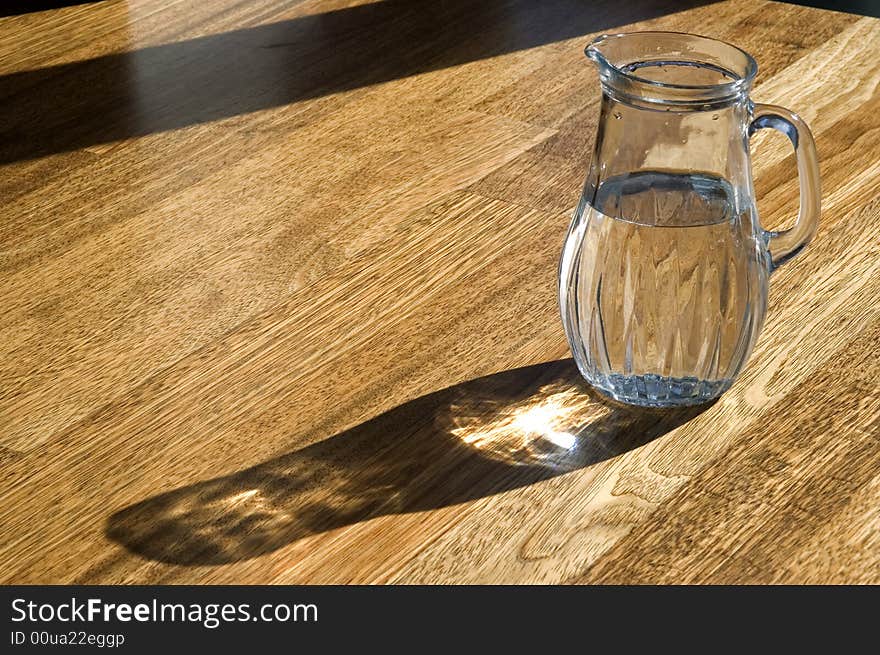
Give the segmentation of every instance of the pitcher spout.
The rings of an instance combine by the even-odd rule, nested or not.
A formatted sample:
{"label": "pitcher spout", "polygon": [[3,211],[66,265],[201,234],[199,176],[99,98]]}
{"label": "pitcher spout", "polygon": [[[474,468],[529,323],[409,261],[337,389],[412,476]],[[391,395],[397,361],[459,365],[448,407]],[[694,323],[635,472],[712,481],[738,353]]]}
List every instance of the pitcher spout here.
{"label": "pitcher spout", "polygon": [[586,47],[584,51],[585,55],[600,68],[607,65],[607,61],[602,53],[602,46],[610,36],[606,34],[602,34],[591,41]]}

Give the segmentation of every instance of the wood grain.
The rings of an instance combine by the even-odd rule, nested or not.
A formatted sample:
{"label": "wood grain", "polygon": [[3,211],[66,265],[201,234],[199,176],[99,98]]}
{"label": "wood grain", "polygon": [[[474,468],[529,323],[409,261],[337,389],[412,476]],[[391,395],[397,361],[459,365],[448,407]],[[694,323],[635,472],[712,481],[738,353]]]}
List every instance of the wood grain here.
{"label": "wood grain", "polygon": [[[875,471],[880,448],[880,306],[880,20],[772,2],[444,2],[427,11],[415,2],[185,2],[94,3],[0,19],[0,273],[0,573],[5,582],[108,583],[880,582],[880,478]],[[792,107],[814,128],[822,169],[824,214],[814,245],[772,277],[768,318],[754,355],[733,389],[712,406],[672,413],[611,408],[585,386],[571,364],[557,314],[554,279],[559,248],[590,157],[598,97],[597,83],[581,49],[593,34],[627,29],[689,30],[734,42],[755,54],[761,68],[753,99]],[[784,141],[766,137],[753,143],[758,206],[765,226],[789,225],[798,198],[793,159]],[[548,462],[520,425],[529,412],[552,413],[558,429],[590,436],[570,458]]]}

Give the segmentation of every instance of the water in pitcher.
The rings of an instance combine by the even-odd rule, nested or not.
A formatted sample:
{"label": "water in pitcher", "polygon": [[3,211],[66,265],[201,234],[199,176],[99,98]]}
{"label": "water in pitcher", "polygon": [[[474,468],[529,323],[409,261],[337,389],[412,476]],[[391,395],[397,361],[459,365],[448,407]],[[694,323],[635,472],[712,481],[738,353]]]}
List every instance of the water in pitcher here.
{"label": "water in pitcher", "polygon": [[754,253],[759,246],[748,208],[738,210],[733,187],[722,178],[706,174],[665,171],[642,171],[608,178],[586,193],[563,252],[560,276],[563,320],[580,370],[592,384],[609,395],[648,406],[694,404],[717,396],[729,387],[749,352],[760,328],[755,319],[764,315],[749,304],[766,299],[766,268]]}

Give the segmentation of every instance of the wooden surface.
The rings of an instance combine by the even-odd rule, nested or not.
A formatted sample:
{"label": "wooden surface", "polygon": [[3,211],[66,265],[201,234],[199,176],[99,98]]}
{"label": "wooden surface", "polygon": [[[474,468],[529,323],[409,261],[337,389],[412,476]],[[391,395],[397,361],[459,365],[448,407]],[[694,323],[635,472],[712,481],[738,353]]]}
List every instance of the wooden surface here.
{"label": "wooden surface", "polygon": [[[771,2],[355,2],[110,1],[0,19],[0,573],[5,582],[368,582],[880,582],[880,63],[880,20]],[[749,365],[730,392],[711,407],[674,412],[631,411],[602,402],[580,382],[568,356],[555,297],[557,256],[591,155],[599,85],[581,50],[594,33],[644,28],[692,31],[734,42],[755,54],[761,68],[752,98],[796,109],[814,129],[821,161],[824,199],[821,226],[812,247],[772,277],[768,319]],[[793,156],[780,136],[752,143],[759,208],[767,228],[788,225],[798,203]],[[541,425],[582,435],[571,457],[548,460],[535,433]]]}

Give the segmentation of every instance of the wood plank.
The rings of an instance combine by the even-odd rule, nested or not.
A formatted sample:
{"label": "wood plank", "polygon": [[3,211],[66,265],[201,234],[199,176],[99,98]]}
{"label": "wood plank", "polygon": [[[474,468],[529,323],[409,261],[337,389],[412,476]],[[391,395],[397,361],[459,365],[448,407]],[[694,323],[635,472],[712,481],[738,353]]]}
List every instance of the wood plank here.
{"label": "wood plank", "polygon": [[[231,165],[223,165],[206,178],[178,178],[191,183],[171,195],[163,185],[137,194],[102,196],[87,205],[74,196],[66,201],[78,205],[79,215],[64,213],[58,226],[55,209],[45,211],[43,222],[28,220],[24,210],[4,235],[8,258],[22,267],[9,273],[1,297],[8,310],[0,323],[4,376],[18,383],[4,388],[1,418],[4,445],[17,449],[30,449],[114,397],[251,316],[271,307],[287,294],[327,275],[342,261],[358,255],[414,209],[477,178],[485,168],[505,162],[547,134],[545,130],[479,114],[451,114],[428,130],[421,127],[423,109],[410,105],[373,122],[369,138],[360,137],[362,123],[378,109],[375,103],[364,103],[361,115],[346,109],[314,128],[304,127],[279,144]],[[492,145],[475,153],[469,145],[477,138]],[[86,387],[82,381],[92,369],[104,372]],[[362,183],[363,166],[371,167],[371,183]],[[33,207],[34,198],[27,196],[18,201],[20,207]],[[333,157],[322,156],[328,147],[344,155]],[[126,367],[114,368],[111,363],[125,358]],[[184,334],[177,328],[183,320],[189,327]],[[55,320],[59,312],[67,317],[65,323]],[[64,200],[61,190],[49,197]]]}
{"label": "wood plank", "polygon": [[[217,475],[220,460],[230,473],[249,462],[255,464],[285,445],[307,444],[367,419],[372,414],[437,388],[454,370],[442,363],[449,352],[461,352],[459,380],[467,379],[476,364],[488,372],[505,363],[502,352],[518,350],[521,324],[516,320],[525,302],[535,307],[534,316],[555,316],[552,279],[528,274],[529,252],[510,252],[513,245],[525,246],[532,235],[541,243],[550,243],[564,226],[564,217],[541,216],[532,210],[466,195],[430,206],[403,224],[403,230],[386,238],[406,240],[412,246],[379,259],[368,253],[335,276],[324,279],[185,360],[28,454],[27,461],[65,460],[45,467],[30,467],[25,461],[4,470],[10,508],[17,502],[84,507],[77,491],[84,482],[101,502],[79,517],[62,512],[43,524],[41,540],[75,531],[90,543],[101,543],[102,521],[94,521],[94,512],[110,506],[123,507],[159,486],[173,486]],[[501,340],[507,334],[508,347],[484,351],[482,360],[468,356],[487,335]],[[471,327],[471,340],[438,329],[453,316]],[[495,300],[501,304],[491,323],[474,310],[491,301],[499,287],[509,289]],[[555,338],[560,357],[565,352],[556,321],[542,321]],[[123,486],[111,471],[121,464],[134,471]],[[53,491],[28,499],[26,489],[45,485]],[[462,280],[482,279],[484,291],[479,294]],[[10,558],[27,557],[28,547],[10,544],[19,555],[6,552]],[[61,468],[66,473],[50,485],[43,476]],[[496,262],[504,263],[502,272],[484,268]],[[45,564],[34,563],[37,575],[46,575]],[[345,400],[330,391],[337,386],[346,391]],[[527,293],[533,284],[540,284],[543,294]],[[526,242],[510,241],[510,233],[526,237]],[[363,376],[364,367],[371,367],[377,375]],[[3,522],[16,519],[4,513]]]}
{"label": "wood plank", "polygon": [[719,459],[695,477],[647,521],[618,543],[581,581],[619,583],[766,583],[799,579],[838,583],[880,583],[880,552],[876,547],[876,515],[880,492],[874,463],[880,455],[880,394],[877,383],[878,359],[868,354],[880,339],[880,322],[876,322],[784,398],[773,412],[773,432],[767,431],[765,420],[754,423]]}

